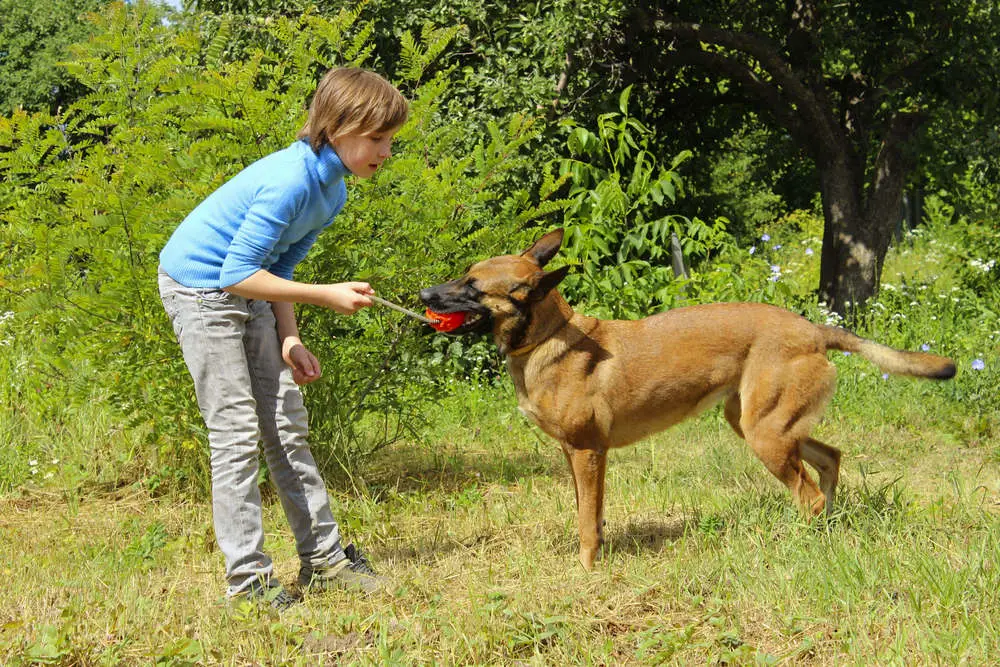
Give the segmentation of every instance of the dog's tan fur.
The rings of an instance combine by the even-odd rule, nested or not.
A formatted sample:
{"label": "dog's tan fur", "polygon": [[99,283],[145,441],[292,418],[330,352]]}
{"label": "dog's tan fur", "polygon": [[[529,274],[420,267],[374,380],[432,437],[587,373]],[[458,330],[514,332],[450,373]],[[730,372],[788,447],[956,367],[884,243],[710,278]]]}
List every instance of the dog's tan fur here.
{"label": "dog's tan fur", "polygon": [[[475,264],[462,278],[421,291],[421,299],[438,312],[470,310],[491,321],[494,340],[506,358],[521,410],[547,433],[559,441],[573,474],[578,509],[579,557],[584,567],[591,570],[602,541],[604,483],[608,449],[625,446],[688,418],[717,403],[724,402],[726,419],[741,438],[745,439],[770,472],[784,483],[804,511],[815,514],[832,509],[839,475],[840,451],[809,436],[834,392],[836,371],[825,355],[829,349],[855,352],[890,373],[937,378],[951,378],[956,370],[950,359],[929,354],[899,351],[858,337],[843,329],[815,324],[787,310],[756,303],[727,303],[680,308],[634,321],[606,321],[576,313],[553,287],[565,276],[565,268],[546,273],[541,268],[555,255],[562,241],[562,229],[545,235],[524,253],[492,258]],[[807,462],[820,474],[818,487],[802,464]]]}

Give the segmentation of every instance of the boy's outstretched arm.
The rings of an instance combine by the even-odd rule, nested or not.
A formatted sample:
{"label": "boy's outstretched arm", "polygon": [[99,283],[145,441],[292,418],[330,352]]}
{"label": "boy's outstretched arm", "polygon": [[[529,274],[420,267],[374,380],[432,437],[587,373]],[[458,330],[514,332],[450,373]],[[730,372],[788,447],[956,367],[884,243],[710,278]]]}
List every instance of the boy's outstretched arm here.
{"label": "boy's outstretched arm", "polygon": [[375,292],[367,282],[348,282],[332,284],[318,284],[302,283],[284,279],[262,269],[236,284],[223,288],[227,292],[248,298],[274,302],[305,303],[327,307],[339,313],[348,315],[353,314],[362,308],[372,306],[372,301],[367,297]]}

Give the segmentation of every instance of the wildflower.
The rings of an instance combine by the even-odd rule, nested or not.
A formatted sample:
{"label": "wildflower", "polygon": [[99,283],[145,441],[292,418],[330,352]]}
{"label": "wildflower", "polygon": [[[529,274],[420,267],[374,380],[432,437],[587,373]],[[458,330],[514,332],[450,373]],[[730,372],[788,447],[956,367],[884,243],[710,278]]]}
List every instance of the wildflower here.
{"label": "wildflower", "polygon": [[764,242],[768,242],[771,238],[769,234],[765,233],[761,236],[761,240]]}
{"label": "wildflower", "polygon": [[757,247],[753,246],[749,249],[749,254],[752,255],[756,252],[756,248]]}
{"label": "wildflower", "polygon": [[770,269],[772,274],[769,279],[772,282],[776,282],[780,279],[781,271],[780,266],[776,265],[771,265]]}
{"label": "wildflower", "polygon": [[973,370],[980,371],[985,369],[985,363],[982,358],[977,358],[972,362],[971,366]]}
{"label": "wildflower", "polygon": [[806,248],[805,253],[805,255],[810,256],[811,256],[815,253],[814,252],[812,248]]}
{"label": "wildflower", "polygon": [[776,251],[781,249],[783,245],[779,244],[775,244],[772,248]]}
{"label": "wildflower", "polygon": [[930,345],[926,343],[925,343],[921,345],[921,350],[925,352],[928,352],[930,349]]}
{"label": "wildflower", "polygon": [[33,466],[33,467],[38,465],[38,461],[36,460],[29,460],[29,466]]}
{"label": "wildflower", "polygon": [[843,351],[843,356],[851,356],[851,352],[849,351]]}
{"label": "wildflower", "polygon": [[885,381],[889,379],[889,373],[883,373],[882,376],[883,381]]}

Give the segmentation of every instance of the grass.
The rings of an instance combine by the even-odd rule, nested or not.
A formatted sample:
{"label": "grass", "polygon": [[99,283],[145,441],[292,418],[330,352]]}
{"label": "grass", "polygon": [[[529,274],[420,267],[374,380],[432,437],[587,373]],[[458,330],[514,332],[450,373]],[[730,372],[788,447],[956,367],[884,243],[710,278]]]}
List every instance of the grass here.
{"label": "grass", "polygon": [[[347,538],[359,543],[391,584],[387,592],[365,599],[345,594],[319,595],[280,615],[223,602],[222,558],[215,546],[208,500],[175,494],[178,470],[194,489],[207,474],[197,441],[165,441],[127,425],[101,400],[66,405],[58,392],[21,393],[17,382],[6,382],[0,409],[0,572],[9,589],[0,599],[0,663],[13,665],[378,664],[990,664],[1000,650],[1000,402],[1000,334],[992,299],[959,288],[949,268],[963,243],[919,237],[887,259],[884,290],[864,333],[889,344],[953,355],[959,376],[947,383],[888,378],[859,358],[830,355],[840,371],[839,389],[816,435],[844,451],[841,491],[834,518],[807,523],[794,510],[789,495],[732,433],[717,410],[610,456],[607,486],[607,547],[593,574],[579,567],[572,484],[559,447],[520,417],[508,380],[498,387],[457,386],[453,396],[429,413],[421,437],[392,446],[344,478],[328,480],[334,512]],[[295,547],[274,493],[266,494],[267,547],[284,582],[297,575]],[[19,378],[22,366],[14,356],[0,356],[0,377]]]}
{"label": "grass", "polygon": [[[222,557],[214,547],[209,502],[149,495],[140,484],[86,494],[56,485],[26,486],[0,500],[0,564],[9,593],[0,598],[0,655],[4,664],[705,664],[988,663],[1000,648],[1000,444],[993,435],[961,447],[936,420],[933,404],[948,390],[926,383],[882,384],[874,377],[869,385],[846,382],[818,435],[845,450],[842,500],[833,520],[809,524],[797,515],[788,497],[714,412],[612,455],[608,473],[607,549],[594,574],[576,564],[575,511],[568,472],[559,449],[518,415],[509,387],[461,389],[433,415],[423,441],[394,446],[352,479],[330,486],[335,512],[347,537],[359,543],[391,581],[390,591],[365,599],[346,594],[319,595],[280,615],[223,603]],[[268,549],[284,582],[295,580],[295,547],[276,500],[266,506]]]}

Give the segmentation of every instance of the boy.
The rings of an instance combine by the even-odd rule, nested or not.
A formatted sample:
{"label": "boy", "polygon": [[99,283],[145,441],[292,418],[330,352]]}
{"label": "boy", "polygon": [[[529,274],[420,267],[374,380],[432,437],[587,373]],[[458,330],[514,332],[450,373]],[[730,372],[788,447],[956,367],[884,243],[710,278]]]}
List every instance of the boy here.
{"label": "boy", "polygon": [[272,561],[263,551],[263,532],[258,474],[258,442],[263,442],[266,460],[295,539],[301,564],[298,583],[308,589],[348,588],[370,593],[382,584],[352,545],[342,548],[338,525],[331,514],[328,495],[307,442],[307,415],[299,387],[321,377],[320,363],[300,340],[292,304],[309,302],[349,315],[371,305],[372,288],[366,283],[308,284],[293,281],[293,270],[346,202],[346,175],[368,179],[391,154],[392,138],[408,117],[408,103],[398,90],[377,74],[356,68],[334,68],[323,77],[312,100],[306,122],[295,143],[248,166],[204,200],[177,228],[160,254],[159,290],[193,380],[199,407],[208,429],[212,476],[213,517],[217,541],[225,558],[228,597],[249,597],[282,609],[295,602],[272,577]]}

